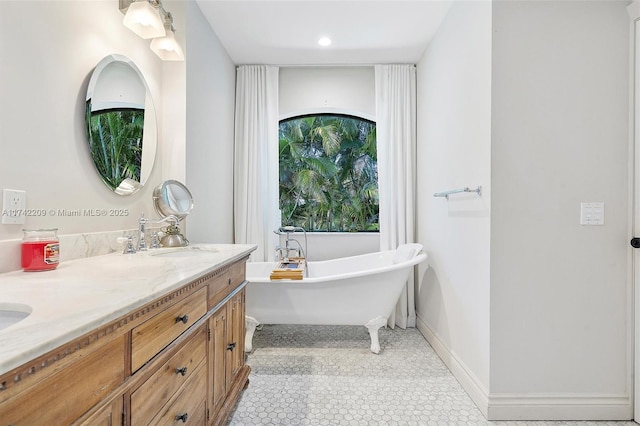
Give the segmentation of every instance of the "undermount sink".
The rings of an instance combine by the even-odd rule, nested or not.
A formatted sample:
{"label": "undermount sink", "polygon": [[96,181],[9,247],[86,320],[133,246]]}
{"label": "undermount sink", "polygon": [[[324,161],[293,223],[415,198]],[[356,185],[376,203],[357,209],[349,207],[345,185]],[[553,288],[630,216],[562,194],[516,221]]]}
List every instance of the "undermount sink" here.
{"label": "undermount sink", "polygon": [[28,317],[32,312],[32,308],[28,305],[12,303],[0,303],[0,331],[11,326],[18,323]]}
{"label": "undermount sink", "polygon": [[208,255],[216,252],[219,250],[209,248],[205,249],[197,247],[186,247],[181,249],[166,251],[159,251],[154,253],[150,253],[151,255],[159,257],[191,257],[201,255]]}

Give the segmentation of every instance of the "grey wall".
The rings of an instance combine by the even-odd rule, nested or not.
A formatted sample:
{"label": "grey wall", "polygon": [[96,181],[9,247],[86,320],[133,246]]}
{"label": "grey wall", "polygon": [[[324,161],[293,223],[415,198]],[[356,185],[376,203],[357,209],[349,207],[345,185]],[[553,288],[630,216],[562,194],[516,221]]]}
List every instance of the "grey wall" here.
{"label": "grey wall", "polygon": [[[493,6],[491,282],[491,404],[497,417],[519,410],[513,403],[529,406],[542,397],[561,396],[566,399],[551,402],[557,413],[571,415],[571,404],[582,406],[582,413],[595,416],[587,406],[602,403],[599,411],[605,418],[624,414],[630,395],[630,366],[627,358],[630,345],[630,300],[628,231],[629,163],[628,115],[629,95],[629,19],[624,1],[548,2],[497,2]],[[579,222],[580,202],[605,202],[605,226],[581,226]]]}
{"label": "grey wall", "polygon": [[[625,1],[493,1],[489,6],[486,2],[456,2],[419,65],[419,159],[425,166],[419,177],[419,238],[428,248],[432,267],[422,274],[417,301],[420,328],[482,410],[491,419],[631,419],[632,350],[633,346],[629,238],[630,211],[629,128],[629,20]],[[435,191],[478,184],[489,190],[479,199],[435,200],[429,197]],[[580,202],[605,202],[604,226],[580,226]]]}
{"label": "grey wall", "polygon": [[186,146],[186,183],[194,198],[194,209],[188,219],[187,236],[191,242],[233,243],[233,164],[235,97],[235,66],[195,2],[188,2],[188,50],[189,60],[187,65],[186,92],[187,141]]}

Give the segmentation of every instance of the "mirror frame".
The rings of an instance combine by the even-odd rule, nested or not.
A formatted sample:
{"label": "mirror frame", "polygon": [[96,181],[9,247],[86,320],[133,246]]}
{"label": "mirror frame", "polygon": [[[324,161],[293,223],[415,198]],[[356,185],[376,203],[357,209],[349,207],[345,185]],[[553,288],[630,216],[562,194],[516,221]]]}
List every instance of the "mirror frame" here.
{"label": "mirror frame", "polygon": [[[89,154],[98,174],[107,187],[117,194],[122,195],[130,195],[135,193],[143,187],[152,172],[157,151],[157,121],[155,107],[148,85],[141,72],[132,60],[123,55],[111,54],[102,59],[96,66],[92,74],[88,85],[85,108],[85,128]],[[117,169],[113,172],[117,175],[116,179],[122,179],[117,186],[101,172],[98,162],[92,153],[92,143],[91,116],[93,111],[139,111],[141,108],[144,112],[142,118],[143,122],[140,137],[140,154],[140,165],[134,163],[134,169],[138,166],[139,174],[139,180],[135,179],[135,174],[123,172],[119,169],[120,164],[116,162]],[[139,81],[117,79],[113,78],[109,79],[108,68],[114,66],[127,67],[122,69],[138,77]],[[132,102],[131,94],[126,92],[128,87],[136,86],[140,83],[139,89],[144,89],[144,104],[140,96]],[[99,94],[100,100],[94,103],[100,105],[99,109],[93,110],[95,94]],[[105,159],[113,160],[103,145],[103,150]],[[129,114],[135,119],[135,112]],[[108,96],[104,96],[104,92],[108,92]],[[102,77],[102,85],[99,84]]]}
{"label": "mirror frame", "polygon": [[[155,210],[160,216],[165,217],[173,215],[180,220],[184,219],[191,211],[194,205],[192,194],[186,186],[177,180],[167,180],[156,187],[153,192],[153,198]],[[185,203],[187,204],[186,208],[179,210],[176,207],[174,203],[172,203],[174,197],[170,196],[171,187],[175,187],[186,197],[177,201],[181,203]]]}

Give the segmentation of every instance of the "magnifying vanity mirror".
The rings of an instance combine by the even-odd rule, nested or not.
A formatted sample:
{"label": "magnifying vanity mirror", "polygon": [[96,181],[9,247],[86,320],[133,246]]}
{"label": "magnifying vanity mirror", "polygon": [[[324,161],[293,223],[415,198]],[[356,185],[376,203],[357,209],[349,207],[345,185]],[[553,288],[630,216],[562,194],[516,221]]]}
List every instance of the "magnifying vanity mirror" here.
{"label": "magnifying vanity mirror", "polygon": [[193,208],[193,199],[191,193],[185,185],[176,180],[167,180],[154,189],[153,194],[154,208],[159,215],[164,218],[175,217],[175,223],[173,223],[166,228],[160,243],[163,247],[179,247],[188,245],[188,240],[180,233],[179,222],[182,220],[190,213]]}
{"label": "magnifying vanity mirror", "polygon": [[100,61],[93,72],[88,87],[86,101],[85,121],[90,154],[97,171],[104,183],[114,192],[121,195],[131,195],[143,187],[151,172],[155,158],[157,142],[157,134],[155,108],[149,90],[142,74],[135,64],[127,56],[112,54]]}

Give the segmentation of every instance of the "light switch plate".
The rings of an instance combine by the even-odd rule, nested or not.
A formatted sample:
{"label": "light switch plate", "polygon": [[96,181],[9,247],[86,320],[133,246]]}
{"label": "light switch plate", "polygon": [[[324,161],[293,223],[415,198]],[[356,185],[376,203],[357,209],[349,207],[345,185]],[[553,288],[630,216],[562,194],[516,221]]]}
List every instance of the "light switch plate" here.
{"label": "light switch plate", "polygon": [[604,225],[604,203],[600,202],[582,202],[580,206],[580,225]]}
{"label": "light switch plate", "polygon": [[3,192],[2,219],[2,224],[24,224],[26,215],[26,192],[19,190],[4,189]]}

